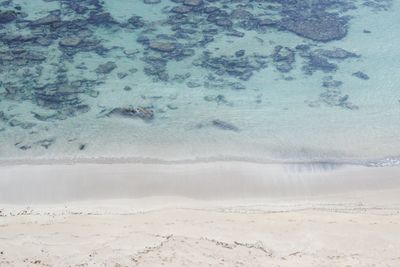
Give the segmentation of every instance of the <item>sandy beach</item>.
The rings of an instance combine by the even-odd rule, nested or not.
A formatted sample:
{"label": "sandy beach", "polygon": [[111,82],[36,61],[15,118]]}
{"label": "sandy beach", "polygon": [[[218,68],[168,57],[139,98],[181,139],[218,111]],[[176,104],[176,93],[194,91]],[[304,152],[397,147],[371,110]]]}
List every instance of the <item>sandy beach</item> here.
{"label": "sandy beach", "polygon": [[0,189],[0,266],[398,266],[400,262],[400,169],[396,167],[371,168],[359,166],[349,166],[318,164],[304,165],[285,165],[236,162],[217,162],[189,164],[65,164],[1,165]]}

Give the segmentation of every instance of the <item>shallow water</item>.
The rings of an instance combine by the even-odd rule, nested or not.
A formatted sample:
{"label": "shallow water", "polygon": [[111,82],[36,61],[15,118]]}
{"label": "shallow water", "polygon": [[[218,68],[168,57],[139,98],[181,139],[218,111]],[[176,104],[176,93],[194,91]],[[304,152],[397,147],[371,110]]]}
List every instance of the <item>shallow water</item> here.
{"label": "shallow water", "polygon": [[[177,1],[163,0],[159,3],[147,4],[142,0],[68,1],[15,0],[1,2],[0,25],[0,159],[82,158],[100,157],[173,160],[184,160],[204,158],[221,159],[241,159],[263,161],[285,161],[362,162],[376,160],[380,163],[396,164],[400,146],[400,93],[398,89],[400,82],[400,30],[400,2],[387,0],[327,1],[253,1],[249,0],[233,1]],[[7,20],[3,12],[15,10]]]}

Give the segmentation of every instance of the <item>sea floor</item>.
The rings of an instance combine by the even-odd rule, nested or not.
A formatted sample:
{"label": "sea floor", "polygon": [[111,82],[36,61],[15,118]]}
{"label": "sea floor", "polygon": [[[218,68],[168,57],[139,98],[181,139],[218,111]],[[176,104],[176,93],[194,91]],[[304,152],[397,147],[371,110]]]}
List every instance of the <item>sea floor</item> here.
{"label": "sea floor", "polygon": [[168,161],[202,159],[242,159],[258,161],[291,161],[386,162],[397,164],[400,145],[400,92],[398,88],[400,81],[400,40],[399,23],[400,3],[388,0],[326,1],[222,1],[150,1],[96,0],[74,1],[13,0],[0,2],[0,159],[114,158],[153,159]]}

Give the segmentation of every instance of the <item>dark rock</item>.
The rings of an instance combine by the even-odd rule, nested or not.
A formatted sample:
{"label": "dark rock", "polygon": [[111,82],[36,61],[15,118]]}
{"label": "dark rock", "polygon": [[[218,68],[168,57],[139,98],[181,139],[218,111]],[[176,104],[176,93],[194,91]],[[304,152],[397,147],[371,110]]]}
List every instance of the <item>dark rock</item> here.
{"label": "dark rock", "polygon": [[89,21],[91,24],[98,25],[109,25],[116,24],[116,22],[109,12],[107,12],[99,13],[92,11],[89,16]]}
{"label": "dark rock", "polygon": [[48,149],[55,141],[55,139],[54,138],[50,138],[48,139],[44,139],[37,142],[35,143],[41,146],[46,149]]}
{"label": "dark rock", "polygon": [[227,28],[232,27],[233,23],[232,21],[226,18],[220,18],[216,20],[215,23],[218,26]]}
{"label": "dark rock", "polygon": [[333,72],[337,70],[337,65],[329,62],[326,58],[318,55],[312,54],[311,54],[309,58],[309,61],[307,66],[303,66],[305,67],[303,69],[306,73],[311,74],[315,71],[318,70],[325,72]]}
{"label": "dark rock", "polygon": [[190,88],[196,88],[201,86],[203,85],[199,83],[194,81],[190,81],[186,83],[186,86]]}
{"label": "dark rock", "polygon": [[253,18],[253,14],[246,10],[242,9],[236,9],[232,11],[230,15],[230,18],[233,19],[247,20]]}
{"label": "dark rock", "polygon": [[101,74],[108,74],[112,72],[117,66],[114,62],[110,61],[104,64],[99,65],[96,70],[96,73]]}
{"label": "dark rock", "polygon": [[245,33],[232,29],[225,33],[228,36],[232,36],[241,38],[245,36]]}
{"label": "dark rock", "polygon": [[356,72],[352,74],[353,76],[363,80],[369,80],[370,78],[368,75],[360,71],[359,71],[357,72]]}
{"label": "dark rock", "polygon": [[13,21],[17,18],[17,13],[14,11],[0,11],[0,24],[4,24],[9,23]]}
{"label": "dark rock", "polygon": [[292,66],[295,61],[295,54],[293,50],[287,47],[279,46],[274,47],[274,52],[272,56],[276,69],[281,72],[286,73],[292,70],[294,66]]}
{"label": "dark rock", "polygon": [[233,131],[237,132],[240,130],[236,126],[228,122],[223,121],[218,119],[212,121],[212,125],[220,129],[225,130]]}
{"label": "dark rock", "polygon": [[213,57],[210,52],[207,51],[203,53],[203,56],[199,65],[204,68],[212,70],[217,74],[220,75],[228,74],[242,80],[248,80],[253,74],[253,72],[261,69],[266,67],[266,62],[262,61],[257,57],[241,56],[243,57],[229,56],[223,56]]}
{"label": "dark rock", "polygon": [[82,41],[81,39],[75,36],[71,36],[69,37],[65,37],[60,40],[59,45],[65,47],[76,47],[80,45]]}
{"label": "dark rock", "polygon": [[30,61],[38,61],[40,62],[46,60],[46,56],[43,55],[43,54],[36,52],[28,52],[21,55],[27,60]]}
{"label": "dark rock", "polygon": [[292,32],[298,35],[315,41],[326,42],[335,40],[339,40],[343,38],[347,35],[347,20],[343,18],[340,18],[336,15],[329,13],[324,13],[320,14],[315,14],[311,16],[307,16],[300,14],[295,14],[291,16],[285,18],[281,20],[280,25],[282,28]]}
{"label": "dark rock", "polygon": [[320,49],[314,52],[322,56],[333,59],[339,59],[356,58],[360,57],[360,56],[354,53],[348,51],[341,48],[337,48],[332,50],[328,50]]}
{"label": "dark rock", "polygon": [[271,26],[275,26],[278,22],[270,19],[263,19],[258,21],[258,26],[261,27]]}
{"label": "dark rock", "polygon": [[183,0],[183,4],[185,5],[192,6],[198,6],[203,4],[203,0]]}
{"label": "dark rock", "polygon": [[135,68],[132,68],[128,70],[129,72],[133,74],[137,72],[139,70]]}
{"label": "dark rock", "polygon": [[12,127],[20,127],[24,129],[30,129],[32,128],[37,125],[35,123],[25,122],[20,121],[16,119],[12,119],[7,123]]}
{"label": "dark rock", "polygon": [[161,3],[161,0],[144,0],[143,2],[146,4],[157,4]]}
{"label": "dark rock", "polygon": [[128,23],[134,28],[136,29],[144,27],[145,24],[143,20],[140,16],[132,16],[132,17],[128,19]]}
{"label": "dark rock", "polygon": [[178,74],[174,75],[174,78],[173,76],[172,81],[180,83],[186,82],[185,81],[192,76],[191,75],[190,73],[186,73],[184,74]]}
{"label": "dark rock", "polygon": [[229,86],[232,88],[230,89],[239,90],[243,90],[247,88],[242,84],[238,82],[232,82],[234,83],[230,83]]}
{"label": "dark rock", "polygon": [[188,13],[192,11],[192,7],[190,6],[176,6],[171,9],[171,12],[180,14],[184,14]]}
{"label": "dark rock", "polygon": [[36,43],[43,46],[48,46],[52,44],[53,40],[51,38],[39,37],[38,39],[37,37]]}
{"label": "dark rock", "polygon": [[255,18],[250,19],[241,21],[240,20],[239,26],[244,29],[247,30],[257,30],[259,26],[259,20]]}
{"label": "dark rock", "polygon": [[239,50],[235,52],[235,56],[237,57],[241,57],[245,55],[245,50],[241,49],[243,50]]}
{"label": "dark rock", "polygon": [[177,110],[178,108],[178,107],[172,104],[168,104],[167,107],[168,109],[173,110]]}
{"label": "dark rock", "polygon": [[356,110],[359,108],[355,105],[349,101],[349,96],[347,95],[342,95],[341,91],[337,89],[328,89],[328,90],[321,94],[320,97],[320,101],[324,103],[329,106],[335,106],[345,108],[345,109]]}
{"label": "dark rock", "polygon": [[157,51],[164,52],[171,52],[175,50],[176,48],[176,44],[174,43],[168,42],[154,41],[150,41],[149,46],[149,48]]}
{"label": "dark rock", "polygon": [[139,35],[137,39],[136,38],[136,42],[137,42],[141,44],[147,45],[151,42],[150,41],[149,37],[148,37],[144,35]]}
{"label": "dark rock", "polygon": [[31,146],[29,145],[22,145],[21,143],[18,143],[14,144],[16,147],[22,150],[26,150],[31,149]]}
{"label": "dark rock", "polygon": [[154,112],[151,110],[147,108],[139,108],[128,107],[124,108],[115,108],[110,111],[106,116],[120,116],[130,118],[140,118],[146,121],[152,120],[154,117]]}
{"label": "dark rock", "polygon": [[7,115],[5,112],[1,111],[0,112],[0,121],[7,122],[11,119],[11,116]]}
{"label": "dark rock", "polygon": [[322,86],[326,88],[336,88],[340,87],[343,83],[344,82],[336,80],[328,79],[323,82]]}
{"label": "dark rock", "polygon": [[167,60],[163,58],[153,57],[146,57],[142,59],[142,60],[148,64],[144,67],[144,72],[146,75],[153,76],[157,79],[163,81],[168,81],[169,77],[167,72],[166,71]]}
{"label": "dark rock", "polygon": [[215,103],[219,104],[231,105],[226,99],[224,95],[218,95],[216,96],[205,96],[204,99],[205,101],[210,102],[217,102]]}
{"label": "dark rock", "polygon": [[84,93],[88,94],[90,93],[86,90],[92,86],[94,82],[83,80],[78,84],[77,82],[71,83],[63,82],[48,84],[40,87],[36,87],[33,94],[33,99],[36,103],[38,105],[45,108],[56,110],[61,113],[65,116],[72,116],[86,112],[91,108],[87,105],[82,104],[82,100],[80,99],[79,95]]}
{"label": "dark rock", "polygon": [[118,73],[117,74],[117,75],[119,79],[123,79],[129,75],[126,73],[120,72]]}
{"label": "dark rock", "polygon": [[86,113],[90,111],[90,106],[85,104],[81,105],[77,105],[75,106],[73,111],[71,112],[76,113],[77,113],[81,114]]}
{"label": "dark rock", "polygon": [[204,7],[203,12],[206,14],[217,13],[221,10],[219,8],[212,6],[208,6]]}
{"label": "dark rock", "polygon": [[35,112],[31,112],[37,120],[44,121],[48,121],[56,118],[57,116],[57,114],[46,115],[37,113]]}
{"label": "dark rock", "polygon": [[80,5],[79,3],[72,1],[70,1],[71,6],[70,4],[71,9],[75,11],[76,13],[81,14],[85,14],[89,9],[89,8],[83,5]]}
{"label": "dark rock", "polygon": [[29,24],[31,25],[29,26],[36,27],[44,25],[50,25],[55,24],[61,22],[61,21],[60,17],[54,14],[50,14],[46,16],[33,21]]}

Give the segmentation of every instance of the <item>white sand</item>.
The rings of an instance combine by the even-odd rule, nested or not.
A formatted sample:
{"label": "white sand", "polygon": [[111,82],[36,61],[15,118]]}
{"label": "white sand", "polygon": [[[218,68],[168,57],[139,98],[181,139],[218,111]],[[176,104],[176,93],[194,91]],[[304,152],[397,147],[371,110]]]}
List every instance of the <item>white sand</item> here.
{"label": "white sand", "polygon": [[0,266],[400,266],[400,167],[370,168],[358,166],[306,165],[275,165],[235,162],[176,164],[142,164],[0,165],[0,204],[0,242]]}

